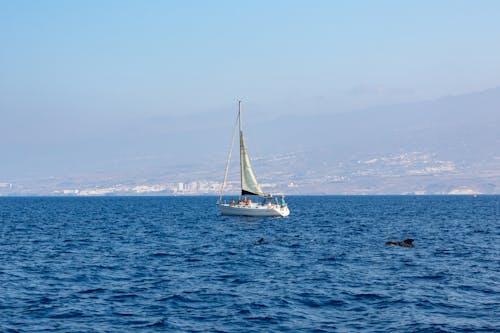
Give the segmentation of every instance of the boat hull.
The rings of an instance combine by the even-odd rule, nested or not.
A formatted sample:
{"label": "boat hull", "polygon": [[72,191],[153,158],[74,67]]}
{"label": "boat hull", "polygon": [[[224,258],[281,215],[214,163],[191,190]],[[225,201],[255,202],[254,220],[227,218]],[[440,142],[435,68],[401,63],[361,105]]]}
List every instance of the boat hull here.
{"label": "boat hull", "polygon": [[249,205],[237,205],[223,204],[219,204],[220,211],[222,215],[242,216],[265,217],[284,217],[289,216],[290,212],[287,206],[284,207],[264,205],[255,204]]}

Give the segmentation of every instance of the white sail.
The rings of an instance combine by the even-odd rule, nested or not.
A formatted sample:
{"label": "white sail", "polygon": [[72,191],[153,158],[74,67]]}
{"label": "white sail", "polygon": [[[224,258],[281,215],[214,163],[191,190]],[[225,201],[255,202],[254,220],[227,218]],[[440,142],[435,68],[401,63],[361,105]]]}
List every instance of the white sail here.
{"label": "white sail", "polygon": [[241,179],[242,195],[247,195],[245,194],[264,196],[264,194],[261,189],[257,181],[251,165],[243,134],[243,133],[240,129],[240,159]]}

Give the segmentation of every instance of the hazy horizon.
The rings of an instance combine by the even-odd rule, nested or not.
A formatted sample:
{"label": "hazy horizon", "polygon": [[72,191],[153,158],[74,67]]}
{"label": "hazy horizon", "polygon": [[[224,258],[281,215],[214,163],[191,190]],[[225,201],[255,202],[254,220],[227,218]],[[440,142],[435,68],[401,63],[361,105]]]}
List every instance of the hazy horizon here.
{"label": "hazy horizon", "polygon": [[[317,1],[310,3],[291,1],[236,3],[224,1],[207,2],[164,2],[98,1],[72,2],[3,1],[0,16],[0,152],[0,184],[21,184],[38,187],[57,178],[57,188],[84,186],[106,186],[112,183],[154,184],[178,177],[178,181],[221,176],[239,98],[243,100],[245,127],[259,180],[272,181],[272,165],[287,171],[274,178],[327,177],[352,180],[357,173],[377,177],[378,172],[418,172],[422,170],[449,170],[433,175],[439,179],[453,176],[458,185],[449,185],[449,191],[459,188],[472,190],[473,180],[462,180],[474,172],[479,189],[500,185],[499,176],[489,171],[485,174],[469,170],[495,170],[498,155],[500,99],[500,44],[496,42],[500,29],[499,2],[427,1],[400,3],[391,1],[344,3]],[[357,169],[351,161],[375,159],[387,161],[399,154],[416,154],[419,162],[403,171],[384,165],[375,172]],[[273,156],[293,154],[292,168],[272,162]],[[371,191],[376,178],[354,189]]]}

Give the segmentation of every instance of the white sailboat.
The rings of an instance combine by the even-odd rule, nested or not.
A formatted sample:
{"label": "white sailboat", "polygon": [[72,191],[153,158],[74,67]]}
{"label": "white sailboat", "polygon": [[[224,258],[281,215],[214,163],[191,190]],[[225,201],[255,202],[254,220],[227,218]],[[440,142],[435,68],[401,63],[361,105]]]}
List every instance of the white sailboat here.
{"label": "white sailboat", "polygon": [[[237,118],[237,123],[234,127],[231,144],[226,163],[224,178],[221,188],[218,204],[222,215],[258,216],[263,217],[267,216],[272,217],[284,217],[289,215],[290,211],[283,195],[279,199],[271,194],[265,194],[262,190],[256,179],[250,160],[242,131],[241,108],[241,101],[239,101],[239,106]],[[234,143],[235,133],[237,124],[239,128],[240,144],[240,163],[241,185],[241,193],[242,197],[237,201],[226,202],[222,202],[222,196],[226,184],[231,156]],[[246,197],[254,197],[254,201]]]}

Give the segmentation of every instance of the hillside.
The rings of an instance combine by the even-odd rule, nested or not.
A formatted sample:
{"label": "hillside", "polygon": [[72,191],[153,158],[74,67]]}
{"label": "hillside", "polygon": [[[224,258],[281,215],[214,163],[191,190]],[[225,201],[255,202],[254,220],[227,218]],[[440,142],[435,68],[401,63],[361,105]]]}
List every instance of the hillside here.
{"label": "hillside", "polygon": [[[252,110],[245,111],[245,133],[256,172],[261,181],[288,193],[399,193],[500,193],[500,87],[481,92],[447,97],[431,101],[382,107],[345,113],[275,116],[273,112],[252,114]],[[100,124],[91,124],[82,119],[63,119],[55,123],[50,135],[30,123],[24,124],[18,119],[10,119],[3,129],[16,145],[3,141],[0,146],[9,158],[0,166],[3,176],[0,183],[15,184],[14,189],[7,185],[0,188],[1,193],[13,193],[16,188],[33,189],[46,193],[55,188],[112,185],[117,183],[134,184],[205,180],[220,181],[235,115],[218,113],[183,116],[105,119]],[[28,140],[16,130],[16,124],[30,130],[37,140]]]}

